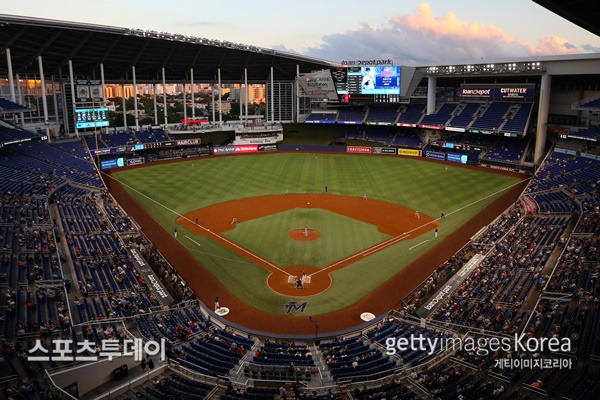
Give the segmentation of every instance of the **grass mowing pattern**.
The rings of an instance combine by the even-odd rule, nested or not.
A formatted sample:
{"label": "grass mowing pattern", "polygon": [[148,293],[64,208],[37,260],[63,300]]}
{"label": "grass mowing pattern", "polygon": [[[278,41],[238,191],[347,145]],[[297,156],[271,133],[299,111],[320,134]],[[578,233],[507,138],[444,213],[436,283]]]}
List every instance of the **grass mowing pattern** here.
{"label": "grass mowing pattern", "polygon": [[[357,196],[367,193],[369,198],[397,204],[438,218],[442,212],[447,214],[518,182],[517,178],[480,171],[413,159],[390,156],[360,156],[343,154],[273,153],[259,155],[198,159],[117,172],[114,177],[181,215],[208,205],[246,197],[284,193],[287,187],[291,193],[323,193],[326,185],[330,194]],[[178,216],[136,192],[129,191],[169,233],[178,226],[178,240],[213,274],[235,295],[254,308],[281,315],[284,305],[289,299],[275,294],[265,284],[267,272],[228,249],[205,237],[198,236],[175,223]],[[310,314],[316,315],[345,308],[361,299],[436,244],[433,240],[411,251],[407,250],[425,239],[419,238],[403,241],[333,273],[333,285],[327,292],[310,298]],[[438,242],[499,197],[500,193],[445,218],[439,229]],[[201,247],[187,239],[185,235],[192,237]]]}
{"label": "grass mowing pattern", "polygon": [[[296,265],[305,265],[317,267],[323,267],[332,263],[383,241],[392,237],[378,231],[376,226],[342,215],[322,209],[311,209],[298,208],[239,223],[234,230],[222,233],[225,237],[281,267]],[[298,241],[290,238],[289,233],[293,230],[301,229],[305,227],[318,230],[322,235],[319,239],[312,241]]]}

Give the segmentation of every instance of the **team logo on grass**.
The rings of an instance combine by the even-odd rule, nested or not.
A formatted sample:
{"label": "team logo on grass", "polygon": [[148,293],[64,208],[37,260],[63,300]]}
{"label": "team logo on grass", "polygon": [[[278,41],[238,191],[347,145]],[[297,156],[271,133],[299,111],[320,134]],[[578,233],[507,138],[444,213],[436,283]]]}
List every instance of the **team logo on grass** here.
{"label": "team logo on grass", "polygon": [[289,302],[284,305],[285,309],[285,315],[292,314],[300,313],[304,313],[308,304],[308,302],[299,303],[297,304],[292,298]]}

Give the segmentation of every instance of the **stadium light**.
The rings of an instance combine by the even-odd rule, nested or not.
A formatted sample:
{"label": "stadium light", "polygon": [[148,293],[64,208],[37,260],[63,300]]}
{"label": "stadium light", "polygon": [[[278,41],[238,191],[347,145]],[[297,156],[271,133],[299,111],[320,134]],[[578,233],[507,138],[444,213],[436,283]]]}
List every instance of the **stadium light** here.
{"label": "stadium light", "polygon": [[502,73],[523,73],[535,71],[544,71],[543,63],[530,61],[532,62],[515,62],[496,64],[469,64],[461,65],[439,66],[430,66],[426,68],[426,73],[433,75],[474,74],[487,73],[495,74]]}

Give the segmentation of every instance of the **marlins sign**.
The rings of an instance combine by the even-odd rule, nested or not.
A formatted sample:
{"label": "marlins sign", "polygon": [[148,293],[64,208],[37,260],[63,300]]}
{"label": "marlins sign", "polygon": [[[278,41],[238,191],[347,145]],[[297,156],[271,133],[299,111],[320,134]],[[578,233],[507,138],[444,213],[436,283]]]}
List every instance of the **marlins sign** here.
{"label": "marlins sign", "polygon": [[284,305],[285,309],[285,315],[300,313],[304,313],[308,304],[308,302],[298,303],[297,304],[295,300],[292,299]]}

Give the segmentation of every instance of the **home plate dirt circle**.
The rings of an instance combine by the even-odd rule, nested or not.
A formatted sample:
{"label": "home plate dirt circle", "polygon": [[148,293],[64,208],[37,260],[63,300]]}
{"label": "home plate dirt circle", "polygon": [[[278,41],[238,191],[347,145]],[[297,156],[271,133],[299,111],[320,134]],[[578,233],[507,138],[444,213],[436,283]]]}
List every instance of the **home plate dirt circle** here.
{"label": "home plate dirt circle", "polygon": [[327,273],[318,274],[311,278],[311,282],[306,284],[300,289],[290,282],[290,276],[301,278],[304,271],[308,276],[320,270],[314,267],[298,265],[286,267],[280,271],[276,270],[269,275],[267,279],[267,284],[270,289],[275,292],[282,295],[292,297],[304,297],[313,296],[321,293],[327,290],[331,286],[332,280],[331,276]]}
{"label": "home plate dirt circle", "polygon": [[320,238],[321,236],[320,232],[316,230],[312,229],[308,229],[300,228],[302,229],[297,229],[290,232],[289,234],[290,238],[291,238],[298,241],[312,241]]}

